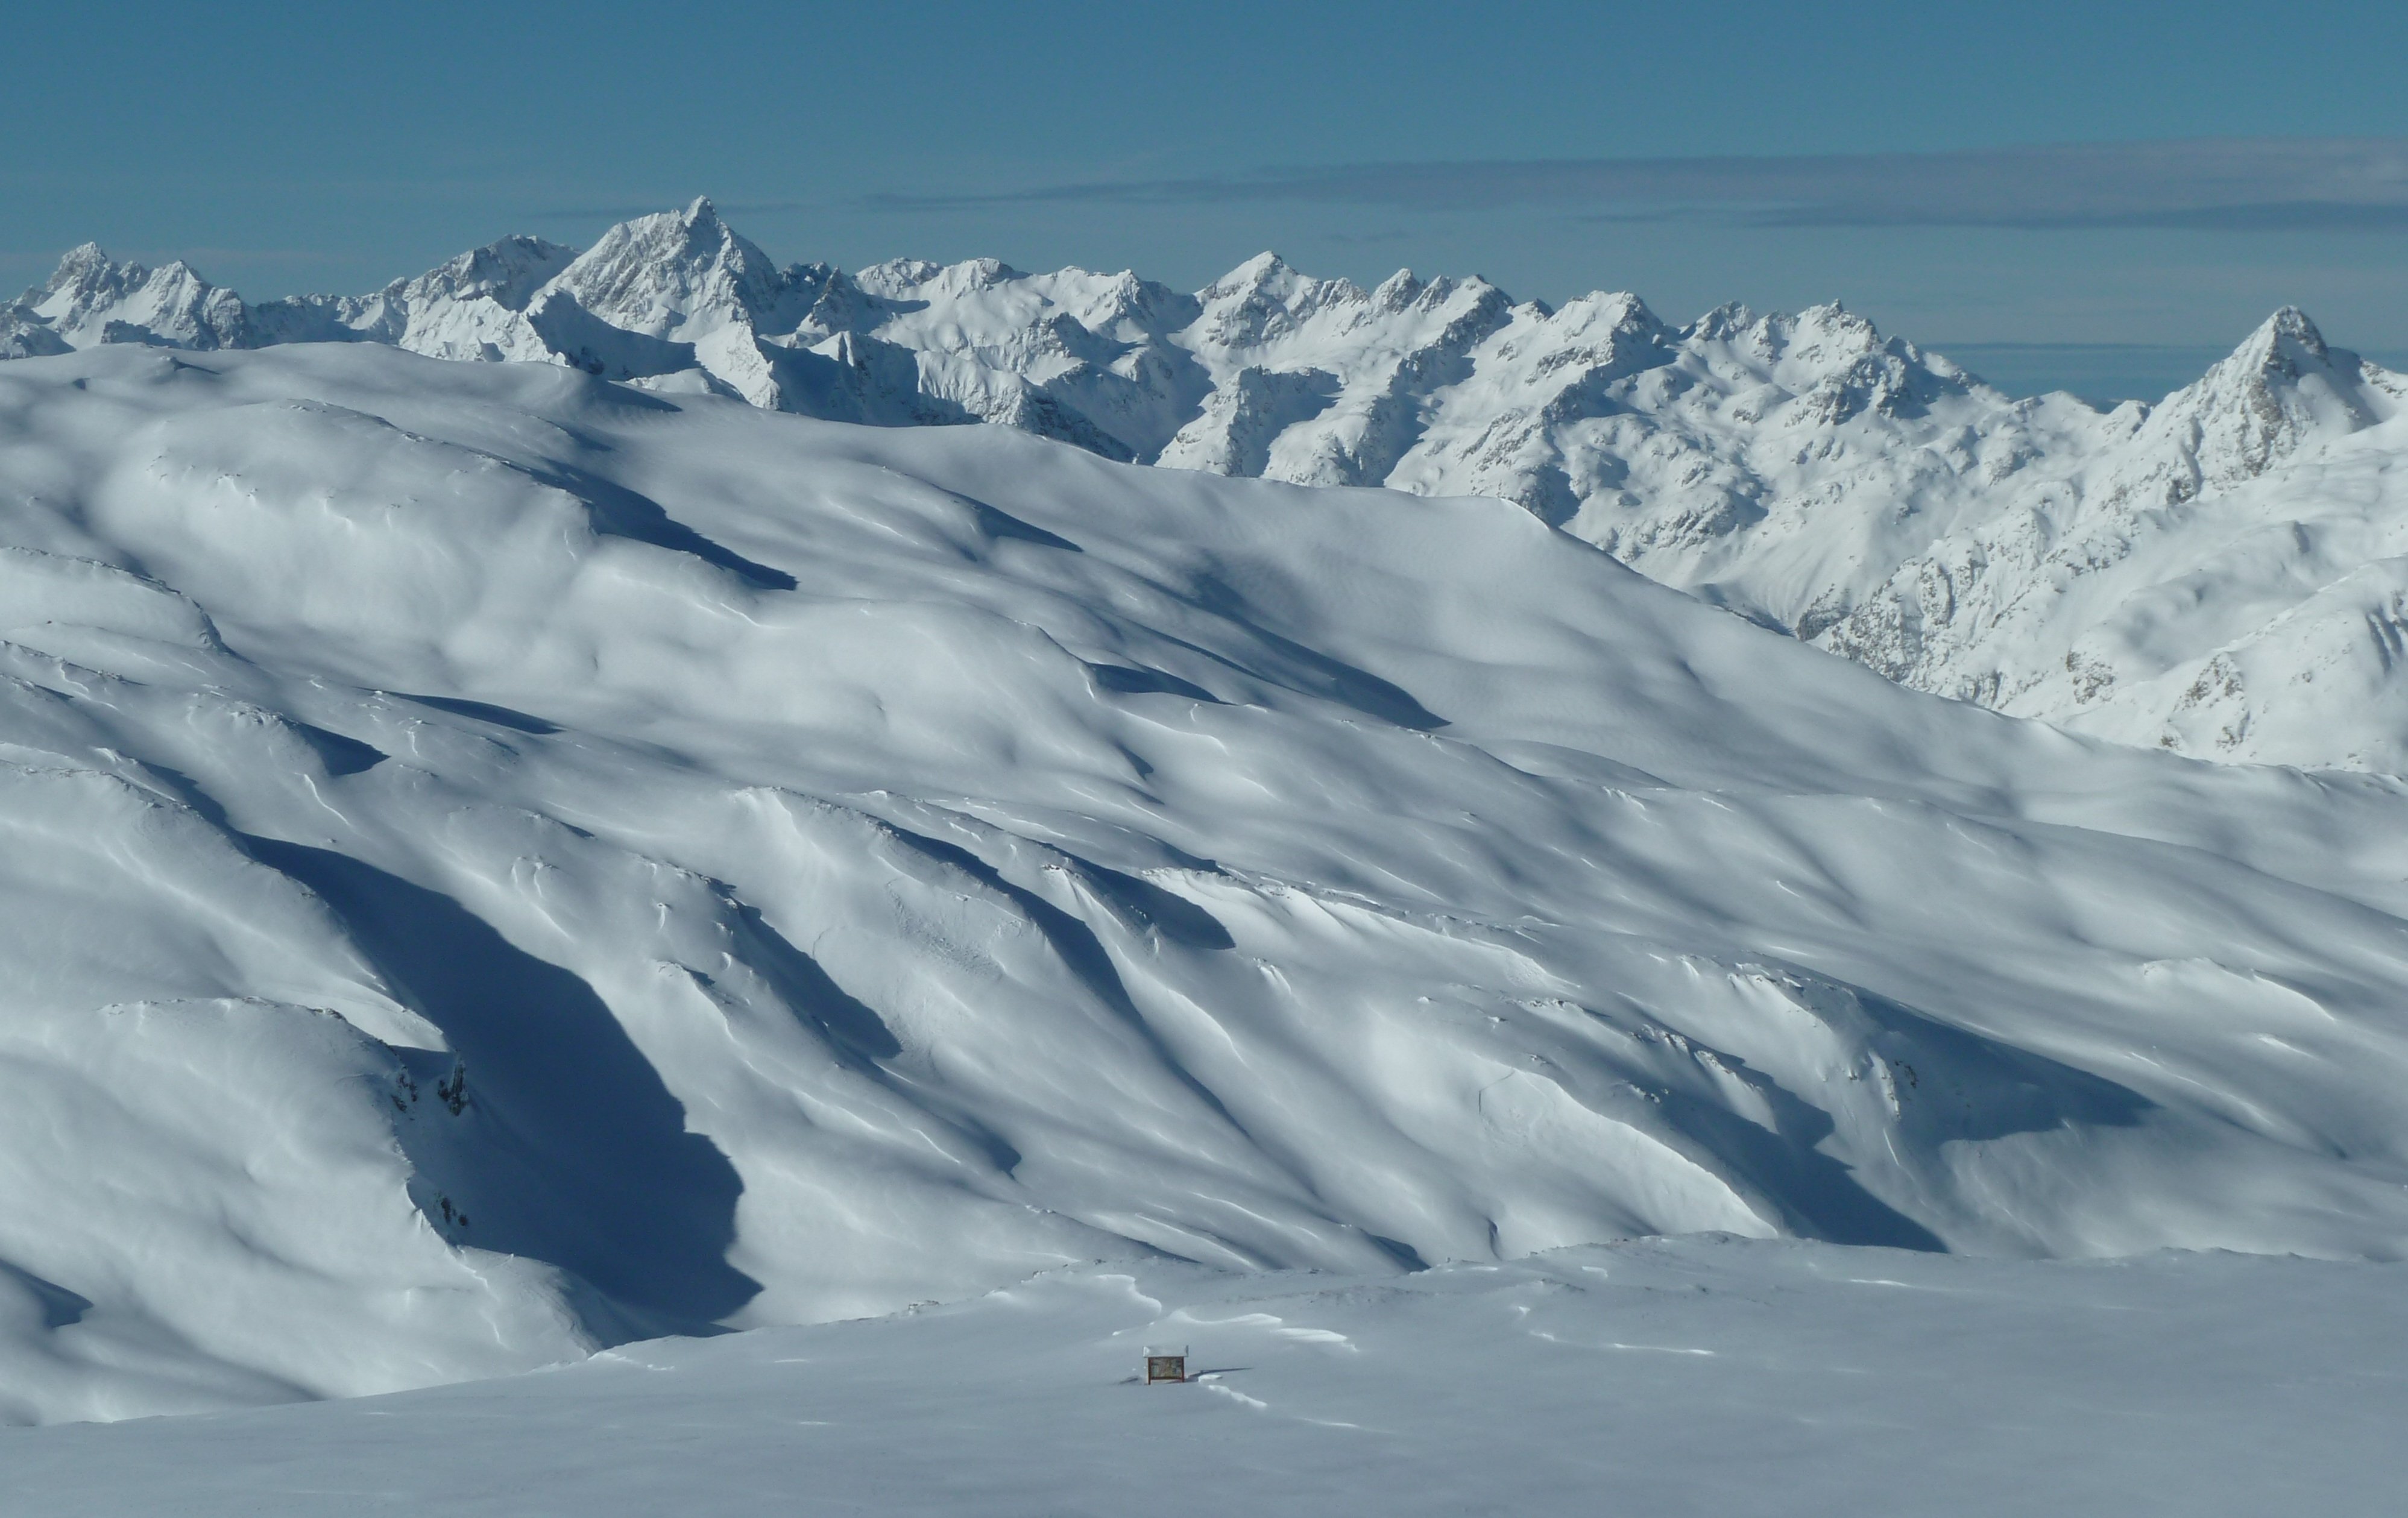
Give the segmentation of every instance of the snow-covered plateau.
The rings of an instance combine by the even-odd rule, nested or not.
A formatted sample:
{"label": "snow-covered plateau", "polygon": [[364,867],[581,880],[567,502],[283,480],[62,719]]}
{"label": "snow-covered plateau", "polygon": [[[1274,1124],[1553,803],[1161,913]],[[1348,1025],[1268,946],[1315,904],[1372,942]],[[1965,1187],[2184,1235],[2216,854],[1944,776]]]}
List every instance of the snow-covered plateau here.
{"label": "snow-covered plateau", "polygon": [[[46,1430],[0,1430],[7,1510],[50,1518],[337,1518],[438,1511],[463,1518],[756,1518],[769,1514],[993,1518],[996,1515],[1568,1515],[1615,1512],[1770,1518],[1884,1513],[1988,1518],[2380,1513],[2395,1505],[2408,1320],[2398,1310],[2399,1267],[2206,1254],[2068,1265],[1702,1238],[1589,1247],[1400,1276],[1283,1272],[1236,1275],[1163,1261],[1051,1270],[982,1299],[880,1319],[625,1346],[558,1371],[354,1400]],[[1188,1383],[1136,1384],[1146,1345],[1188,1349]]]}
{"label": "snow-covered plateau", "polygon": [[1431,495],[1496,494],[1597,545],[1642,573],[1858,661],[1902,683],[2099,735],[2211,758],[2396,772],[2408,770],[2408,686],[2391,674],[2408,634],[2408,380],[2329,345],[2300,311],[2280,310],[2203,379],[2157,404],[2100,408],[2061,394],[2019,401],[1834,305],[1790,316],[1727,307],[1673,327],[1628,294],[1521,304],[1484,280],[1395,275],[1373,289],[1306,277],[1266,253],[1191,295],[1123,273],[1025,274],[995,262],[890,262],[850,275],[821,263],[781,267],[699,202],[615,226],[588,251],[512,236],[365,297],[305,296],[251,305],[179,263],[146,269],[85,246],[0,315],[0,356],[55,354],[108,343],[209,351],[328,341],[387,343],[436,357],[566,365],[661,392],[733,394],[762,408],[876,424],[998,422],[1123,460],[1310,484],[1379,484]]}
{"label": "snow-covered plateau", "polygon": [[[1574,1511],[1604,1490],[1737,1511],[1914,1508],[2013,1511],[2107,1492],[2135,1512],[2377,1503],[2402,1404],[2397,1302],[2408,1234],[2408,800],[2378,680],[2332,713],[2251,682],[2339,623],[2311,570],[2377,580],[2395,380],[2329,349],[2293,316],[2156,411],[2011,401],[1834,311],[1659,329],[1627,300],[1543,312],[1464,285],[1316,286],[1265,264],[1191,300],[1129,281],[957,268],[774,272],[702,208],[624,226],[590,253],[507,243],[366,301],[249,307],[189,276],[83,260],[17,312],[0,415],[0,1423],[208,1416],[0,1436],[0,1512],[782,1511],[800,1490],[829,1511]],[[2068,729],[1909,688],[1985,648],[2032,652],[2078,626],[2108,663],[2231,633],[2234,690],[2173,710],[2173,748],[2265,755],[2360,731],[2359,771],[2200,762],[2138,730],[2140,679],[2086,684]],[[1476,397],[1631,466],[1616,494],[1529,499],[1446,419]],[[1503,383],[1514,344],[1576,329],[1654,356],[1555,410]],[[1672,437],[1725,462],[1793,457],[1750,515],[1637,541],[1684,510]],[[1952,414],[2025,429],[2029,457],[1956,467],[1920,435]],[[1110,364],[1043,367],[1012,332],[1131,334]],[[1805,376],[1844,346],[1904,387],[1880,404]],[[1213,1380],[1126,1388],[1140,1348],[1178,1339]],[[1383,355],[1340,374],[1272,356],[1344,333]],[[1836,583],[1857,599],[1813,633],[1896,680],[1796,637]],[[1466,301],[1499,323],[1441,364]],[[1976,558],[2027,590],[1975,609]],[[2126,545],[2066,567],[2081,522]],[[2287,511],[2289,561],[2246,546]],[[2174,574],[2217,531],[2231,561]],[[1993,703],[2043,707],[2048,672]]]}

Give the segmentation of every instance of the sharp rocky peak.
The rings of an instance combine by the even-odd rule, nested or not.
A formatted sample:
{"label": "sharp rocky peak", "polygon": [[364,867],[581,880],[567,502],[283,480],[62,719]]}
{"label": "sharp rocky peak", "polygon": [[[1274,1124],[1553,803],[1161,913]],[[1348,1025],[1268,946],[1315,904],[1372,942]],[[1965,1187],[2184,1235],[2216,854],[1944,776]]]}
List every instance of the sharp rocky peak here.
{"label": "sharp rocky peak", "polygon": [[2352,352],[2330,347],[2306,313],[2288,305],[2273,313],[2200,380],[2169,396],[2149,414],[2138,437],[2136,453],[2121,473],[2140,497],[2176,504],[2259,477],[2320,440],[2344,437],[2396,415],[2404,394],[2401,380]]}
{"label": "sharp rocky peak", "polygon": [[658,213],[620,222],[608,229],[584,257],[609,256],[624,250],[638,250],[655,256],[706,260],[759,251],[722,222],[708,199],[698,199],[683,210]]}
{"label": "sharp rocky peak", "polygon": [[[2286,306],[2272,313],[2199,380],[2167,399],[2162,410],[2223,409],[2250,397],[2284,397],[2311,393],[2358,409],[2376,396],[2361,394],[2372,390],[2381,393],[2384,372],[2351,351],[2331,347],[2311,319],[2296,306]],[[2371,413],[2359,419],[2359,424],[2375,419]]]}
{"label": "sharp rocky peak", "polygon": [[138,264],[118,265],[97,242],[88,241],[64,254],[50,278],[39,290],[45,293],[55,293],[111,273],[124,272],[137,279],[146,272]]}
{"label": "sharp rocky peak", "polygon": [[2325,351],[2326,346],[2322,334],[2306,313],[2298,306],[2286,305],[2271,314],[2253,336],[2253,340],[2286,340],[2302,344],[2320,354]]}
{"label": "sharp rocky peak", "polygon": [[2297,306],[2285,306],[2271,315],[2238,346],[2226,362],[2241,372],[2294,381],[2310,373],[2353,371],[2358,367],[2357,355],[2332,351],[2313,321]]}

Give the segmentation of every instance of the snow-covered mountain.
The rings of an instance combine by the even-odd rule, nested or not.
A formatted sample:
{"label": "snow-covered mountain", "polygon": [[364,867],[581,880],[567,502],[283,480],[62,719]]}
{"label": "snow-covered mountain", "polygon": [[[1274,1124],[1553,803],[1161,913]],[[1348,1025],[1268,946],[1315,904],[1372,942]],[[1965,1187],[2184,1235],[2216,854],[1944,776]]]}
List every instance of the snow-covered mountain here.
{"label": "snow-covered mountain", "polygon": [[2329,345],[2301,312],[2284,309],[2199,381],[2153,408],[2120,408],[2129,435],[2059,471],[2004,481],[1981,511],[1904,560],[1879,591],[1862,597],[1818,640],[1906,683],[2114,738],[2214,757],[2408,771],[2408,693],[2395,669],[2408,621],[2408,380]]}
{"label": "snow-covered mountain", "polygon": [[[1707,1230],[2049,1256],[2198,1247],[2390,1257],[2408,1252],[2407,787],[2394,779],[2197,764],[1931,698],[1647,580],[1512,505],[1136,468],[998,428],[863,429],[774,414],[714,394],[660,395],[560,365],[443,363],[371,342],[192,352],[106,343],[0,372],[0,1417],[35,1422],[392,1389],[537,1367],[662,1328],[812,1322],[977,1293],[1065,1262],[1155,1257],[1373,1273],[1646,1233]],[[536,288],[697,351],[713,331],[576,260]],[[452,276],[515,299],[550,251]],[[373,319],[408,330],[433,308],[401,291]]]}
{"label": "snow-covered mountain", "polygon": [[996,422],[1119,459],[1311,484],[1381,484],[1427,494],[1491,494],[1518,503],[1647,574],[1860,661],[1908,685],[2204,756],[2392,770],[2408,769],[2408,697],[2389,678],[2405,570],[2388,546],[2407,533],[2386,461],[2408,444],[2393,427],[2408,382],[2327,344],[2300,312],[2281,311],[2207,377],[2162,404],[2103,412],[2063,394],[2018,402],[1835,306],[1786,317],[1726,307],[1676,329],[1627,294],[1520,305],[1486,281],[1393,278],[1374,289],[1304,277],[1267,253],[1191,296],[1123,274],[1024,274],[996,263],[886,263],[851,277],[822,264],[781,268],[700,202],[616,226],[586,252],[513,237],[367,297],[306,297],[251,307],[185,267],[117,265],[88,245],[0,316],[0,352],[22,357],[124,341],[207,351],[296,341],[374,340],[444,358],[553,362],[663,391],[717,391],[774,410],[882,424]]}

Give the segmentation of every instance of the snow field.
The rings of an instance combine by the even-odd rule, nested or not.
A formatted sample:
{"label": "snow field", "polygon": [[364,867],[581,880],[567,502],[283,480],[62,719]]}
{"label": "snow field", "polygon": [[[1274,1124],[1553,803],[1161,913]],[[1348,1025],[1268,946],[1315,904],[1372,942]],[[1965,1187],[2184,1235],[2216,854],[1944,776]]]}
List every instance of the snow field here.
{"label": "snow field", "polygon": [[[423,1511],[475,1514],[1040,1513],[1172,1512],[1494,1514],[1599,1511],[2021,1515],[2039,1511],[2193,1515],[2383,1511],[2395,1482],[2403,1332],[2396,1306],[2401,1267],[2203,1254],[2081,1264],[1980,1260],[1870,1249],[1705,1238],[1567,1250],[1501,1265],[1456,1265],[1410,1276],[1288,1272],[1234,1275],[1166,1263],[1065,1267],[975,1300],[881,1319],[625,1345],[557,1371],[351,1401],[0,1435],[17,1502],[60,1516],[145,1511],[275,1517]],[[1190,1384],[1138,1384],[1146,1342],[1188,1345]]]}

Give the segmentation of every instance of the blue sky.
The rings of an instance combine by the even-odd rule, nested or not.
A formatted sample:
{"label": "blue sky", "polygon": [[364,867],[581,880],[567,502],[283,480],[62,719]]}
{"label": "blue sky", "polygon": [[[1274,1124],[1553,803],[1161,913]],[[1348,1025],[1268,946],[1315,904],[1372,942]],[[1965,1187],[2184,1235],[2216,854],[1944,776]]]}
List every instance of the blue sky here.
{"label": "blue sky", "polygon": [[1375,279],[1395,268],[1487,275],[1516,294],[1557,300],[1596,287],[1633,289],[1672,320],[1728,299],[1784,308],[1837,297],[1906,337],[2085,389],[2141,389],[2235,341],[2277,304],[2303,305],[2336,341],[2391,356],[2408,348],[2408,6],[2311,4],[1589,5],[274,5],[10,7],[0,113],[0,286],[29,284],[77,241],[151,261],[179,255],[249,295],[368,288],[514,230],[583,243],[613,219],[710,193],[735,224],[779,257],[859,265],[899,254],[1123,268],[1191,288],[1268,246],[1310,271]]}

